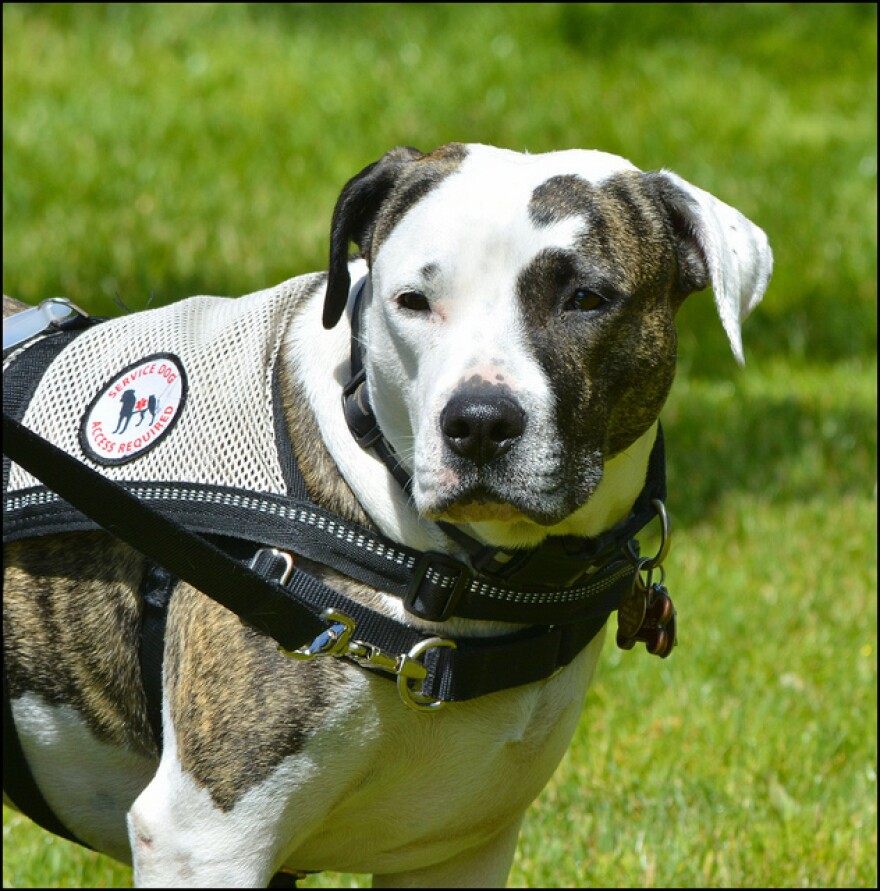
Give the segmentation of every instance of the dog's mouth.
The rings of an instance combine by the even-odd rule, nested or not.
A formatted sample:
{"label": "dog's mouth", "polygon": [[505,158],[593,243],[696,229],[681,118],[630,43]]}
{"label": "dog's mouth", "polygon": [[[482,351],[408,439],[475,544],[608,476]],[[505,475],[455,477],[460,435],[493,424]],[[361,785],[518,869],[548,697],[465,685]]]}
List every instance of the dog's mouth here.
{"label": "dog's mouth", "polygon": [[426,520],[462,524],[493,524],[494,534],[503,532],[501,528],[554,527],[564,522],[590,499],[603,476],[601,454],[581,453],[576,461],[566,461],[561,446],[547,454],[535,449],[516,463],[507,456],[498,467],[475,468],[448,463],[437,466],[428,462],[421,466],[417,463],[413,479],[414,503]]}
{"label": "dog's mouth", "polygon": [[442,503],[434,505],[425,515],[430,519],[436,521],[445,521],[459,523],[490,521],[513,521],[522,517],[522,512],[498,493],[482,485],[476,485],[462,493],[447,496]]}
{"label": "dog's mouth", "polygon": [[542,525],[552,525],[560,520],[559,516],[536,509],[521,498],[507,496],[483,485],[476,485],[463,493],[448,498],[441,504],[435,505],[424,514],[429,520],[462,523],[490,522],[513,523],[529,520]]}
{"label": "dog's mouth", "polygon": [[432,519],[458,523],[493,522],[514,522],[523,518],[523,513],[509,503],[497,502],[465,504],[457,503],[451,505],[439,515],[431,517]]}

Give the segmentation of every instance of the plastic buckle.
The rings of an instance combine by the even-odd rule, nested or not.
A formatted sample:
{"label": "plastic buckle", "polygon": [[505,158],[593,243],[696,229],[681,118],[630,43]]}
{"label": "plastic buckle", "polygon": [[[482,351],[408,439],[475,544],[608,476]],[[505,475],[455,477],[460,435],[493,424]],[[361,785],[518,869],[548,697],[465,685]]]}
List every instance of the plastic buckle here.
{"label": "plastic buckle", "polygon": [[[430,551],[423,553],[413,570],[413,575],[403,600],[405,609],[417,617],[427,620],[441,622],[450,617],[473,576],[469,567],[454,558],[442,553]],[[431,572],[438,578],[430,578]]]}
{"label": "plastic buckle", "polygon": [[88,319],[88,313],[66,298],[55,297],[45,299],[38,305],[6,317],[3,321],[3,351],[17,345],[32,337],[69,320],[73,315]]}
{"label": "plastic buckle", "polygon": [[342,393],[342,401],[344,416],[352,434],[357,443],[363,448],[369,448],[383,435],[369,401],[366,390],[366,377],[365,372],[362,368],[345,386]]}

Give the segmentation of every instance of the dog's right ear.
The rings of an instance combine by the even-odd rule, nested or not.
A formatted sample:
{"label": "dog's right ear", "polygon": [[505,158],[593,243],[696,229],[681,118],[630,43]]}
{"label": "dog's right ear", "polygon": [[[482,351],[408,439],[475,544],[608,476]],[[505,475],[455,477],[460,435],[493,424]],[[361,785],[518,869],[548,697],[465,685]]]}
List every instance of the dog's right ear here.
{"label": "dog's right ear", "polygon": [[740,324],[761,300],[767,288],[773,267],[773,255],[766,234],[738,211],[668,170],[645,174],[656,186],[661,199],[670,213],[675,231],[683,290],[687,293],[701,290],[711,283],[718,312],[735,358],[740,365],[744,364]]}
{"label": "dog's right ear", "polygon": [[424,155],[413,147],[399,147],[387,153],[378,161],[366,167],[345,185],[335,206],[331,225],[329,271],[323,314],[323,326],[328,329],[336,325],[345,309],[351,284],[348,269],[348,245],[353,240],[364,253],[368,253],[369,240],[379,209],[408,163]]}

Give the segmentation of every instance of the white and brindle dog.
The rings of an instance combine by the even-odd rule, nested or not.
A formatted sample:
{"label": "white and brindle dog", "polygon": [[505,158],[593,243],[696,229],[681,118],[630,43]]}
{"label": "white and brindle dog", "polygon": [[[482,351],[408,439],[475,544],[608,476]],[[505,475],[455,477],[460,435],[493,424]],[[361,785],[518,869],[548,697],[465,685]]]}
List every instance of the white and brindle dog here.
{"label": "white and brindle dog", "polygon": [[[741,361],[740,322],[764,295],[773,263],[766,235],[734,209],[668,171],[644,173],[617,156],[580,149],[532,156],[481,145],[450,144],[428,154],[397,148],[347,183],[334,212],[330,272],[291,280],[278,361],[284,422],[314,503],[415,549],[459,553],[437,522],[452,523],[484,544],[531,549],[552,536],[595,537],[624,519],[643,486],[661,411],[673,380],[676,357],[675,314],[687,295],[710,286],[735,356]],[[506,881],[524,813],[554,772],[572,737],[603,642],[602,632],[565,668],[546,680],[497,692],[425,714],[406,708],[389,680],[343,660],[291,661],[276,644],[183,582],[171,600],[164,649],[163,748],[160,755],[150,732],[138,660],[142,555],[98,530],[16,542],[5,549],[4,652],[15,720],[31,770],[52,810],[79,839],[119,860],[131,862],[141,886],[264,886],[278,870],[371,872],[378,886],[493,886]],[[353,440],[339,404],[349,365],[351,294],[366,275],[362,327],[367,388],[380,428],[413,480],[407,495],[376,456]],[[297,563],[373,609],[442,636],[462,639],[510,633],[510,623],[457,618],[434,624],[406,612],[400,599],[305,561]],[[362,259],[347,261],[351,240],[361,248]]]}

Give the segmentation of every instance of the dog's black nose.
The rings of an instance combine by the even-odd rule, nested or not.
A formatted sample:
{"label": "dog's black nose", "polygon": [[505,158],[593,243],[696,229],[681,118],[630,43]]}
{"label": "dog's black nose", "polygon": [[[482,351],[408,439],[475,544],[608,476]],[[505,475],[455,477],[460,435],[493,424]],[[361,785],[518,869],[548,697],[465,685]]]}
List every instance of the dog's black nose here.
{"label": "dog's black nose", "polygon": [[485,465],[508,451],[523,434],[525,427],[525,413],[509,391],[495,386],[489,386],[484,388],[466,388],[454,393],[441,413],[440,426],[444,440],[453,452],[479,466]]}

